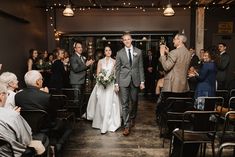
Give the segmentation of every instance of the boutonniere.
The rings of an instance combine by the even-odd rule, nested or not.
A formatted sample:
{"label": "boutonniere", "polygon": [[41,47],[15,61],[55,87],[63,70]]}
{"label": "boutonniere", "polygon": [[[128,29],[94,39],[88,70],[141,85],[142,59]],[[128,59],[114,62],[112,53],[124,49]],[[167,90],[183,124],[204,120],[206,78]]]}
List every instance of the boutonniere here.
{"label": "boutonniere", "polygon": [[82,56],[83,60],[86,60],[86,57],[84,56]]}
{"label": "boutonniere", "polygon": [[137,53],[135,52],[134,51],[133,56],[137,56]]}

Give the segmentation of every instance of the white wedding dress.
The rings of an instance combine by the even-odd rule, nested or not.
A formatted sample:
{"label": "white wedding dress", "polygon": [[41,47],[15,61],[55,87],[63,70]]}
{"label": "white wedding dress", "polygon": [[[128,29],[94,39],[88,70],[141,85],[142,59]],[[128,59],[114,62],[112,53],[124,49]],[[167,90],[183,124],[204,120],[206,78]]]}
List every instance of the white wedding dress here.
{"label": "white wedding dress", "polygon": [[[121,125],[120,112],[120,103],[119,98],[115,91],[114,90],[114,83],[113,83],[109,85],[105,88],[97,83],[96,84],[91,94],[88,102],[87,111],[87,119],[89,120],[93,120],[92,126],[93,128],[97,128],[101,130],[101,133],[106,133],[107,131],[111,131],[113,132],[117,130],[120,126]],[[106,58],[102,59],[101,60],[101,68],[107,71],[107,75],[110,75],[112,71],[114,68],[114,60],[110,58],[108,63],[106,63]]]}

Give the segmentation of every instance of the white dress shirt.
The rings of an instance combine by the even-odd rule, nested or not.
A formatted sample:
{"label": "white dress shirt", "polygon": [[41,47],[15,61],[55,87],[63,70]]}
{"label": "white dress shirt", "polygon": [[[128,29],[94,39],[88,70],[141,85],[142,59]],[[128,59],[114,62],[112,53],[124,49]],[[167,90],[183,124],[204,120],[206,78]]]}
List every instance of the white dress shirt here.
{"label": "white dress shirt", "polygon": [[8,94],[7,99],[5,103],[5,107],[8,108],[13,109],[15,106],[15,95],[16,93],[11,90],[8,90]]}
{"label": "white dress shirt", "polygon": [[128,61],[129,59],[129,48],[130,50],[132,59],[131,57],[132,62],[133,60],[133,50],[134,52],[132,44],[130,48],[125,47],[125,50],[128,57]]}

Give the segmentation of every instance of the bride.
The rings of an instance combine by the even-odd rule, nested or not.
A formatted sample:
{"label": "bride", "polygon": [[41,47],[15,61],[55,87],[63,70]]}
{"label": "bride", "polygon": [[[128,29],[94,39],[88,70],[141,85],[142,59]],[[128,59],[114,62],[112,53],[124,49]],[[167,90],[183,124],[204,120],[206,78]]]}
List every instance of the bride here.
{"label": "bride", "polygon": [[[100,129],[102,134],[106,133],[107,131],[111,131],[113,132],[119,128],[121,124],[120,113],[120,104],[118,96],[115,92],[114,89],[114,83],[109,84],[105,89],[102,84],[96,83],[96,84],[92,92],[88,102],[87,111],[87,119],[89,120],[93,120],[92,127]],[[111,58],[111,56],[112,52],[110,47],[106,46],[104,51],[105,55],[105,58],[99,60],[97,68],[97,77],[100,72],[104,70],[107,72],[106,75],[107,76],[111,75],[113,73],[115,62],[115,60]]]}

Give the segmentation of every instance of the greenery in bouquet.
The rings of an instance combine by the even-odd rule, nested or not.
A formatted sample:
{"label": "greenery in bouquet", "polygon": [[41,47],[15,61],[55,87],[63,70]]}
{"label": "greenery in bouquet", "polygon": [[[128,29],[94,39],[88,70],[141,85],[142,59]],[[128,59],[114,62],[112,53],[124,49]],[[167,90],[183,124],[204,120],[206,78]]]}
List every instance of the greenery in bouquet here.
{"label": "greenery in bouquet", "polygon": [[109,75],[106,70],[102,70],[97,76],[96,78],[96,82],[100,85],[101,85],[105,88],[109,85],[113,83],[115,79],[115,76],[113,72]]}

